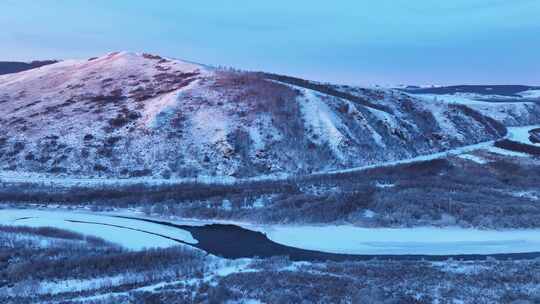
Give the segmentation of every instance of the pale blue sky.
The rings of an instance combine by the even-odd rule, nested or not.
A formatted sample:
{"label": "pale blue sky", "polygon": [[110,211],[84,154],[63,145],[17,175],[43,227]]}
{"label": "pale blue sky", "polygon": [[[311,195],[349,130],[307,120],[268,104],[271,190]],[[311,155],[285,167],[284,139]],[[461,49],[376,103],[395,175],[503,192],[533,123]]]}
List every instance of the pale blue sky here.
{"label": "pale blue sky", "polygon": [[203,63],[232,66],[245,69],[273,71],[318,80],[357,84],[414,84],[509,83],[540,84],[540,0],[455,0],[449,1],[425,0],[344,0],[340,1],[296,0],[255,1],[251,0],[146,1],[128,0],[1,0],[0,7],[0,60],[17,60],[92,57],[116,50],[144,51]]}

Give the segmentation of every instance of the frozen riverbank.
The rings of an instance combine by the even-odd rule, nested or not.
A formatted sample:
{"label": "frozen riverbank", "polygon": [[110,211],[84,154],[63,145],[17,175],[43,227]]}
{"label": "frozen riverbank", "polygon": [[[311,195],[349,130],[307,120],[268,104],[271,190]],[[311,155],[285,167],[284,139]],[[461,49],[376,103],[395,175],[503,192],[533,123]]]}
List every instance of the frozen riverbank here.
{"label": "frozen riverbank", "polygon": [[313,250],[331,253],[369,255],[400,255],[404,254],[427,255],[493,254],[510,253],[540,252],[540,230],[501,230],[503,231],[451,228],[437,228],[433,227],[417,228],[364,228],[352,226],[274,226],[261,229],[269,239],[277,243],[302,249]]}

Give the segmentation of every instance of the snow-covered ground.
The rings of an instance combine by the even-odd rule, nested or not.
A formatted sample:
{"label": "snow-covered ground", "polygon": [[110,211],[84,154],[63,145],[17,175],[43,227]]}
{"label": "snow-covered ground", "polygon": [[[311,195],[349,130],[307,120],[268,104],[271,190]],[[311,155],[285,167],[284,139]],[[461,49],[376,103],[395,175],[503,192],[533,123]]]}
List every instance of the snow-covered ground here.
{"label": "snow-covered ground", "polygon": [[[420,99],[429,104],[435,104],[441,102],[451,104],[457,104],[464,105],[471,108],[508,126],[518,126],[538,123],[540,119],[539,108],[537,103],[533,102],[529,96],[517,97],[494,96],[465,93],[458,93],[454,94],[409,94]],[[484,101],[490,98],[497,102]],[[501,101],[502,98],[506,101]]]}
{"label": "snow-covered ground", "polygon": [[0,209],[0,225],[24,226],[37,227],[52,227],[71,231],[87,235],[99,237],[105,240],[122,246],[131,250],[140,250],[144,248],[150,248],[157,247],[161,248],[179,245],[174,239],[180,240],[187,243],[196,244],[197,242],[189,232],[180,229],[147,222],[96,214],[77,212],[22,209]]}
{"label": "snow-covered ground", "polygon": [[[72,186],[89,187],[124,186],[141,184],[150,186],[161,185],[170,185],[186,183],[213,184],[234,184],[239,182],[260,181],[267,181],[285,180],[291,177],[289,174],[283,174],[263,175],[251,178],[243,178],[241,179],[228,176],[200,176],[196,178],[174,178],[170,179],[146,177],[124,178],[90,178],[68,177],[59,177],[52,174],[43,174],[31,172],[9,171],[0,171],[0,182],[9,183],[31,183],[40,184],[46,186],[74,187]],[[371,165],[350,168],[348,169],[316,172],[312,175],[318,175],[353,172],[376,168],[436,159],[457,155],[484,148],[488,148],[492,146],[495,141],[487,141],[481,143],[460,147],[442,152],[423,155],[417,157],[393,161],[383,162]]]}
{"label": "snow-covered ground", "polygon": [[540,144],[531,142],[529,138],[530,136],[529,131],[531,130],[540,128],[540,125],[533,125],[535,126],[513,127],[508,128],[508,134],[507,138],[511,140],[530,145],[539,146],[540,146]]}
{"label": "snow-covered ground", "polygon": [[414,96],[422,99],[429,102],[434,101],[467,105],[483,105],[487,103],[483,101],[479,101],[474,99],[475,95],[463,93],[461,94],[410,94]]}
{"label": "snow-covered ground", "polygon": [[333,152],[336,157],[341,158],[342,156],[339,147],[346,138],[341,130],[346,130],[346,128],[334,111],[332,111],[326,103],[322,100],[322,96],[311,90],[306,89],[302,89],[304,97],[301,100],[301,108],[304,118],[313,132],[316,139],[320,141],[325,141]]}
{"label": "snow-covered ground", "polygon": [[416,97],[421,98],[425,100],[434,100],[446,102],[451,103],[457,103],[467,105],[484,105],[491,102],[484,100],[492,99],[498,101],[494,104],[500,105],[509,104],[518,102],[531,102],[529,101],[521,101],[522,98],[532,99],[540,97],[540,90],[528,90],[530,91],[525,91],[518,94],[520,96],[511,96],[489,95],[483,94],[465,93],[443,94],[409,94]]}
{"label": "snow-covered ground", "polygon": [[519,95],[525,98],[539,98],[540,100],[540,90],[528,90],[526,91],[520,92]]}
{"label": "snow-covered ground", "polygon": [[[252,259],[243,259],[229,260],[213,257],[215,260],[208,265],[208,272],[200,278],[190,279],[183,278],[179,280],[167,281],[162,281],[157,283],[153,283],[137,288],[131,291],[152,293],[166,288],[176,286],[179,284],[186,285],[195,285],[205,283],[216,286],[216,278],[226,276],[234,273],[251,272],[259,271],[249,267],[252,262]],[[123,290],[119,292],[109,292],[102,294],[81,297],[71,300],[75,303],[86,303],[114,296],[126,296],[130,293]],[[74,282],[80,285],[79,290],[90,290],[97,289],[95,281],[102,284],[103,279],[95,279],[93,280],[86,280],[79,282]],[[48,287],[65,292],[62,288],[67,284],[71,284],[71,280],[67,281],[55,282],[51,284],[41,284],[42,290]],[[121,283],[127,284],[132,283],[137,283],[137,276],[128,274],[124,278]],[[107,278],[105,286],[111,286],[116,282]],[[301,263],[294,263],[293,265],[299,265]],[[103,284],[97,286],[102,288]]]}
{"label": "snow-covered ground", "polygon": [[[54,186],[93,186],[97,187],[104,186],[122,186],[142,184],[149,185],[171,185],[185,183],[218,184],[233,184],[239,182],[274,180],[283,180],[292,177],[287,174],[265,175],[249,178],[238,179],[233,177],[223,176],[200,176],[197,178],[182,178],[174,179],[152,178],[145,177],[137,178],[88,178],[66,177],[60,177],[50,174],[43,174],[30,172],[8,171],[0,171],[0,182],[11,183],[33,183]],[[315,175],[355,172],[380,167],[386,167],[396,165],[443,158],[449,156],[457,155],[484,148],[488,148],[492,146],[495,141],[487,141],[481,143],[460,147],[442,152],[423,155],[416,157],[394,161],[382,162],[376,164],[340,170],[325,171],[313,173]]]}
{"label": "snow-covered ground", "polygon": [[488,162],[487,160],[483,159],[483,158],[473,154],[462,154],[458,156],[460,158],[469,160],[475,162],[479,164],[484,164]]}
{"label": "snow-covered ground", "polygon": [[259,227],[260,231],[266,233],[267,237],[273,241],[281,244],[299,248],[332,253],[378,255],[397,255],[410,254],[433,255],[482,254],[513,253],[540,252],[540,230],[503,230],[499,231],[455,228],[437,228],[433,227],[417,228],[364,228],[352,226],[271,226],[269,227]]}

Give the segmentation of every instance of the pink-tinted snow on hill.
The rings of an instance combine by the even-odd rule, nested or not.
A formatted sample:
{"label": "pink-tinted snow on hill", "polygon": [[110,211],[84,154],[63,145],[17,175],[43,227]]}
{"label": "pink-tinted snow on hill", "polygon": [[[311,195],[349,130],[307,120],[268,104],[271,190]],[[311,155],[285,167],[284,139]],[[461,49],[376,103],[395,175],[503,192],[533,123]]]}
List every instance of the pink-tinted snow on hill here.
{"label": "pink-tinted snow on hill", "polygon": [[398,91],[366,88],[347,88],[305,81],[292,82],[265,74],[222,70],[152,55],[120,52],[86,60],[69,60],[14,74],[0,76],[0,123],[4,132],[0,135],[0,169],[6,171],[32,172],[79,177],[132,177],[175,178],[205,176],[230,176],[238,178],[278,174],[306,174],[317,171],[342,169],[413,157],[498,138],[504,135],[505,129],[501,124],[461,104],[422,100]]}

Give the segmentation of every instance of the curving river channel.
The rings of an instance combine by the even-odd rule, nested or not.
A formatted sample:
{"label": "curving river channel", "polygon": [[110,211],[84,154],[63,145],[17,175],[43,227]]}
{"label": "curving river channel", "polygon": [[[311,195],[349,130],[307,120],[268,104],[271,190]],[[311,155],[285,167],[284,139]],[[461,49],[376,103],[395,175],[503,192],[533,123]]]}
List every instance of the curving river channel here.
{"label": "curving river channel", "polygon": [[331,260],[335,261],[376,259],[383,260],[430,260],[435,261],[446,260],[450,258],[462,260],[481,260],[491,257],[497,259],[532,259],[540,257],[540,230],[488,231],[452,228],[396,229],[369,229],[349,226],[345,227],[333,226],[282,226],[247,229],[236,225],[226,224],[210,224],[206,225],[175,223],[149,218],[142,218],[130,216],[56,210],[10,209],[0,209],[0,225],[13,225],[37,227],[53,227],[99,237],[131,250],[139,250],[152,247],[168,247],[183,244],[198,248],[210,254],[230,259],[243,258],[286,256],[295,261],[316,261]]}

